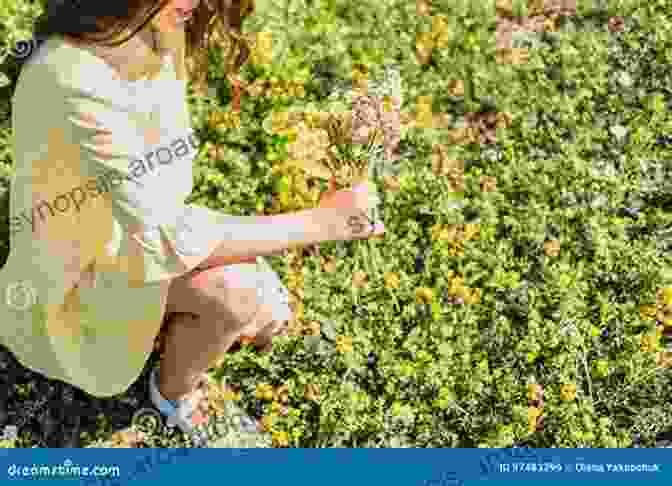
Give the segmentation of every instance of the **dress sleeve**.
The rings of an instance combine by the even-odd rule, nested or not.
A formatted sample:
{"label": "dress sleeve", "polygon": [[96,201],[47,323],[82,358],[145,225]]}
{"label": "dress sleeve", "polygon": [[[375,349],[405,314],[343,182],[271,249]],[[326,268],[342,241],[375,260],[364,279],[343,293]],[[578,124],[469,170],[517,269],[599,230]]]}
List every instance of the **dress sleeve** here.
{"label": "dress sleeve", "polygon": [[68,125],[80,152],[82,175],[110,201],[112,219],[103,224],[112,224],[112,238],[105,246],[105,250],[97,255],[97,265],[114,267],[129,272],[129,285],[136,285],[174,278],[195,268],[214,250],[215,242],[201,244],[199,248],[187,254],[180,251],[180,237],[187,228],[181,226],[185,205],[171,197],[170,189],[165,187],[161,194],[157,194],[154,185],[150,191],[147,176],[137,173],[135,162],[141,161],[146,147],[157,144],[161,139],[158,128],[142,123],[133,116],[133,111],[117,106],[110,100],[105,100],[79,89],[64,98]]}

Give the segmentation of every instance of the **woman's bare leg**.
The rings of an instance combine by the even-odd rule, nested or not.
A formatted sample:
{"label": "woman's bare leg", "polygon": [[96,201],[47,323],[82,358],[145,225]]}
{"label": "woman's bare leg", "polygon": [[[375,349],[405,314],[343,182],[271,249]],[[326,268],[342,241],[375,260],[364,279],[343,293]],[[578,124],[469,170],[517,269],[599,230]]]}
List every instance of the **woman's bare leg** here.
{"label": "woman's bare leg", "polygon": [[166,310],[171,315],[167,327],[164,342],[164,355],[161,366],[159,390],[164,397],[171,400],[187,395],[193,391],[196,380],[213,365],[242,334],[256,335],[263,329],[276,327],[269,307],[260,304],[255,286],[239,278],[237,273],[227,272],[225,267],[214,267],[203,271],[182,276],[171,283]]}

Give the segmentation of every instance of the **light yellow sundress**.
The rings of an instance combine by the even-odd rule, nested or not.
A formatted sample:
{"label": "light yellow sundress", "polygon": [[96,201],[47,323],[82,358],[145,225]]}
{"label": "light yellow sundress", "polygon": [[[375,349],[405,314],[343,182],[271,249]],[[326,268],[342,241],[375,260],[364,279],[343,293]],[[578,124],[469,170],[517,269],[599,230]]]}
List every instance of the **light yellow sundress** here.
{"label": "light yellow sundress", "polygon": [[[67,43],[57,35],[44,42],[23,67],[13,98],[13,142],[15,171],[10,196],[10,255],[0,274],[0,343],[10,349],[23,365],[50,378],[64,381],[102,398],[122,393],[137,379],[149,357],[162,322],[164,307],[163,296],[169,282],[165,275],[180,275],[197,266],[212,248],[211,243],[228,223],[239,219],[199,206],[183,204],[192,189],[192,165],[198,145],[189,120],[186,98],[186,81],[177,75],[178,67],[167,57],[157,78],[132,82],[117,79],[111,67],[90,52]],[[49,224],[50,241],[60,238],[80,246],[81,255],[96,255],[91,286],[78,286],[64,297],[64,265],[45,242],[32,237],[32,224]],[[285,287],[263,258],[256,264],[236,264],[227,268],[240,274],[241,285],[256,286],[260,297],[273,306],[276,321],[292,319]],[[102,147],[87,119],[91,114],[103,129],[110,129],[112,142]],[[48,203],[34,206],[32,200],[33,188],[50,195]],[[166,241],[191,263],[187,265],[166,250]],[[147,144],[147,129],[156,130],[153,144]]]}

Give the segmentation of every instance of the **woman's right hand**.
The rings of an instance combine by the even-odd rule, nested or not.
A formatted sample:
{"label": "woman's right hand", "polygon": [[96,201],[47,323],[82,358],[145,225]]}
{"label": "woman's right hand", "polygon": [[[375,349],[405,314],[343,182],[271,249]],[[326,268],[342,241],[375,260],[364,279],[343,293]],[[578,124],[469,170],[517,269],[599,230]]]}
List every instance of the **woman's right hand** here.
{"label": "woman's right hand", "polygon": [[369,191],[369,183],[364,181],[349,189],[343,190],[337,190],[334,178],[330,179],[330,190],[323,195],[318,205],[319,208],[330,208],[342,210],[345,221],[345,224],[343,241],[366,239],[372,236],[378,236],[384,234],[385,230],[384,224],[381,222],[376,223],[368,217],[372,204],[375,204],[375,200]]}

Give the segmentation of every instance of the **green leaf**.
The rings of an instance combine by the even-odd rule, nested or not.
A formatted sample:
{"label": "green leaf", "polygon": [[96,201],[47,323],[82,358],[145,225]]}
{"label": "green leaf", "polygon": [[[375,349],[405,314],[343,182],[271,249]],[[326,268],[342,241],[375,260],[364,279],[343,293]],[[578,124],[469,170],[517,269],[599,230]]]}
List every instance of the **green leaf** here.
{"label": "green leaf", "polygon": [[321,340],[319,336],[304,336],[304,347],[307,352],[314,353],[318,353]]}
{"label": "green leaf", "polygon": [[441,355],[447,357],[449,357],[453,355],[453,348],[451,344],[447,342],[442,342],[439,346],[438,350]]}
{"label": "green leaf", "polygon": [[285,193],[290,191],[290,181],[288,177],[284,176],[282,177],[276,181],[276,192],[281,193]]}
{"label": "green leaf", "polygon": [[4,73],[0,72],[0,88],[10,85],[11,81]]}
{"label": "green leaf", "polygon": [[284,135],[279,135],[275,134],[277,135],[273,135],[272,139],[271,144],[275,146],[281,146],[289,144],[289,140],[288,136]]}
{"label": "green leaf", "polygon": [[321,330],[324,336],[333,341],[335,341],[337,335],[336,332],[336,326],[333,320],[328,320],[322,321]]}
{"label": "green leaf", "polygon": [[442,310],[441,305],[438,301],[434,301],[431,305],[431,309],[433,320],[436,321],[440,320],[440,319],[442,315]]}

